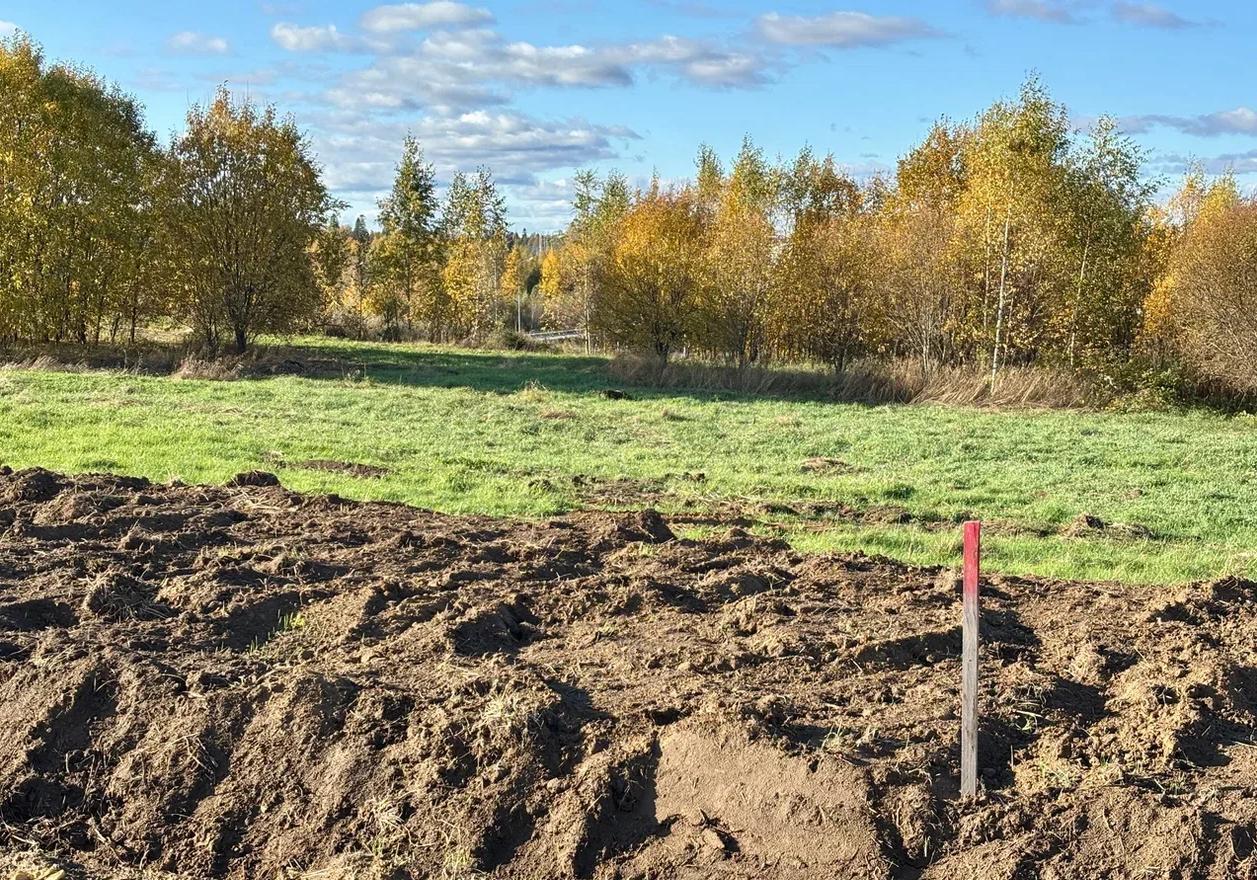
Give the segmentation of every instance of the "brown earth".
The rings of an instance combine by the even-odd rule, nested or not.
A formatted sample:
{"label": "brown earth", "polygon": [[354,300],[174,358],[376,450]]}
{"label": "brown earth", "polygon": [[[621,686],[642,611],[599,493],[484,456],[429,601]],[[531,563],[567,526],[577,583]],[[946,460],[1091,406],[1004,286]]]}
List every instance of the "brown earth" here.
{"label": "brown earth", "polygon": [[992,577],[984,584],[982,795],[971,803],[957,800],[958,595],[952,574],[863,557],[808,557],[734,529],[716,540],[676,540],[658,515],[584,514],[540,523],[444,516],[411,508],[294,494],[254,472],[229,487],[159,486],[137,479],[27,471],[0,478],[0,877],[369,878],[1109,878],[1236,878],[1257,876],[1257,717],[1257,584],[1232,580],[1168,589]]}

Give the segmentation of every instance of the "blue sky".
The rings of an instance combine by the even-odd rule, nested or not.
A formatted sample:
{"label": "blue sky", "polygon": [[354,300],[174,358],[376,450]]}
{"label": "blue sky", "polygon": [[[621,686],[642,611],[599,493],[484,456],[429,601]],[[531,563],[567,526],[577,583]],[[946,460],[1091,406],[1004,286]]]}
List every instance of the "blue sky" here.
{"label": "blue sky", "polygon": [[1081,126],[1104,112],[1117,118],[1148,152],[1147,173],[1170,179],[1194,159],[1216,172],[1232,167],[1246,187],[1257,183],[1257,70],[1252,61],[1257,32],[1257,3],[1114,0],[939,0],[935,2],[719,2],[715,0],[439,2],[387,4],[346,0],[237,0],[233,2],[97,2],[0,0],[0,31],[21,28],[42,44],[49,59],[85,63],[141,98],[151,127],[165,137],[178,130],[189,105],[207,100],[220,82],[291,111],[309,137],[331,188],[352,207],[345,214],[374,216],[375,201],[388,185],[404,133],[414,131],[442,177],[487,163],[504,187],[514,227],[550,232],[566,224],[572,172],[580,167],[619,168],[640,181],[656,171],[667,180],[689,176],[698,144],[706,142],[728,157],[748,133],[771,154],[791,155],[807,143],[862,175],[888,170],[940,115],[966,120],[998,98],[1012,95],[1033,70]]}

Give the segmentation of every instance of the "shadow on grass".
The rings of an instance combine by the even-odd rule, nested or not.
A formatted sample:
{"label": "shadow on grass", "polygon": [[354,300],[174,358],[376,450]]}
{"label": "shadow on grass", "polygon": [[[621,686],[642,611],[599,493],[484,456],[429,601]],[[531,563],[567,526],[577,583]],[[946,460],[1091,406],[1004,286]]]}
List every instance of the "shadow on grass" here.
{"label": "shadow on grass", "polygon": [[[175,375],[182,378],[233,381],[255,381],[285,375],[315,380],[360,381],[416,387],[463,388],[493,394],[512,394],[533,385],[561,393],[623,395],[643,400],[685,397],[704,402],[766,400],[879,403],[839,393],[818,374],[819,381],[801,383],[789,378],[800,372],[758,367],[754,384],[745,388],[747,376],[730,367],[703,365],[679,366],[666,377],[643,369],[623,370],[623,363],[606,356],[555,352],[486,350],[414,343],[362,342],[310,337],[289,339],[266,339],[242,356],[225,355],[208,360],[177,344],[146,343],[133,347],[57,345],[25,346],[0,350],[0,361],[20,367],[53,371],[122,370],[150,375]],[[781,380],[780,384],[764,381],[764,376]]]}
{"label": "shadow on grass", "polygon": [[429,387],[462,388],[491,393],[510,394],[532,383],[551,390],[575,393],[599,392],[614,386],[606,358],[596,356],[466,349],[462,350],[406,344],[373,343],[346,345],[296,343],[275,348],[274,353],[281,352],[306,367],[301,373],[311,378],[337,378],[357,376],[379,383]]}
{"label": "shadow on grass", "polygon": [[[429,387],[466,388],[487,393],[510,394],[534,385],[556,392],[619,394],[645,400],[685,397],[704,402],[772,400],[876,405],[907,402],[913,391],[897,376],[854,371],[839,374],[773,366],[738,367],[678,361],[663,369],[645,363],[642,359],[566,353],[466,349],[422,344],[354,343],[318,340],[297,340],[268,349],[266,358],[271,360],[283,353],[295,373],[311,378],[367,378],[375,382]],[[264,370],[241,378],[259,378],[267,375]]]}

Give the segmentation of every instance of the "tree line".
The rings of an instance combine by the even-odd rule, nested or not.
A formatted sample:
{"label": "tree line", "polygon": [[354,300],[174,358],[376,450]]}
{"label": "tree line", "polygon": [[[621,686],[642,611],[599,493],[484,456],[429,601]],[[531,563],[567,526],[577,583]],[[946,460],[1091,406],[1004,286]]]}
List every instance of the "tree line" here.
{"label": "tree line", "polygon": [[1242,194],[1229,174],[1211,181],[1193,171],[1167,206],[1153,203],[1154,186],[1141,173],[1142,152],[1105,117],[1084,133],[1071,132],[1066,111],[1033,79],[1015,100],[997,102],[969,123],[940,122],[899,161],[893,174],[858,183],[829,157],[803,150],[791,161],[771,161],[748,139],[727,169],[709,148],[700,149],[694,179],[667,187],[657,180],[631,194],[622,176],[578,178],[574,219],[560,246],[543,256],[541,285],[549,321],[584,327],[611,345],[645,351],[664,361],[680,352],[737,365],[802,361],[827,364],[840,371],[859,358],[912,358],[926,373],[943,365],[967,364],[987,371],[993,384],[1007,365],[1050,364],[1108,376],[1152,376],[1185,369],[1201,380],[1245,391],[1257,384],[1257,201]]}
{"label": "tree line", "polygon": [[806,149],[790,160],[770,159],[748,139],[727,167],[711,148],[700,148],[692,180],[634,187],[622,173],[575,175],[571,223],[560,236],[516,235],[507,229],[504,200],[488,168],[454,175],[443,194],[417,140],[405,140],[391,189],[380,204],[379,229],[342,225],[308,144],[292,119],[223,91],[188,113],[186,129],[164,148],[148,130],[136,101],[89,71],[45,62],[37,46],[20,34],[0,43],[0,315],[0,340],[123,342],[161,320],[190,328],[205,347],[245,349],[258,334],[320,328],[354,336],[464,342],[512,330],[578,328],[599,347],[640,351],[664,362],[681,354],[734,365],[813,362],[841,371],[857,360],[910,358],[925,372],[960,364],[987,371],[993,384],[1007,365],[1047,364],[1105,376],[1179,374],[1239,392],[1257,389],[1257,204],[1232,178],[1191,173],[1168,203],[1156,204],[1139,149],[1106,117],[1080,133],[1036,80],[964,123],[942,120],[887,173],[860,182],[829,156]]}
{"label": "tree line", "polygon": [[0,44],[0,239],[0,339],[94,343],[132,340],[152,320],[170,316],[188,325],[211,348],[227,342],[242,350],[256,333],[286,327],[319,309],[306,247],[327,212],[333,205],[295,122],[220,92],[208,106],[190,110],[185,132],[163,150],[144,126],[143,113],[135,100],[90,72],[63,65],[46,65],[36,45],[20,35]]}
{"label": "tree line", "polygon": [[46,63],[39,48],[22,34],[0,42],[0,270],[0,341],[103,343],[135,342],[142,330],[161,321],[189,328],[198,342],[211,351],[230,348],[242,353],[258,334],[335,327],[361,336],[373,331],[393,340],[421,335],[448,341],[480,338],[507,320],[504,298],[516,303],[516,321],[522,325],[522,292],[536,284],[538,238],[523,239],[507,232],[504,202],[488,169],[455,175],[439,204],[434,171],[413,139],[406,141],[391,194],[380,204],[380,232],[369,231],[361,217],[351,230],[336,220],[343,205],[329,195],[311,149],[292,118],[220,90],[208,104],[190,109],[183,132],[164,148],[145,127],[142,109],[134,99],[89,71]]}

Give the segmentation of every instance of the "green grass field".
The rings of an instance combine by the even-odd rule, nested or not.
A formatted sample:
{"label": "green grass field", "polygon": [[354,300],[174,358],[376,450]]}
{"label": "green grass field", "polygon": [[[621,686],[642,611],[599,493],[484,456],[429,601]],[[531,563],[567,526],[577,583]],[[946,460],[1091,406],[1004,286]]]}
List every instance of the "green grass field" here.
{"label": "green grass field", "polygon": [[[73,472],[107,471],[194,482],[220,482],[245,469],[271,469],[292,489],[407,502],[444,511],[536,516],[591,506],[655,506],[672,513],[743,515],[755,521],[754,530],[783,536],[805,551],[861,549],[923,564],[956,562],[961,520],[974,515],[990,523],[985,543],[988,569],[1076,578],[1166,582],[1257,572],[1257,418],[1200,412],[1128,414],[1057,411],[992,411],[936,406],[838,404],[798,399],[755,399],[729,393],[625,388],[631,400],[609,400],[600,392],[613,385],[604,358],[474,351],[426,346],[388,346],[299,339],[300,357],[340,360],[345,366],[324,379],[289,376],[231,381],[190,380],[114,372],[66,372],[0,369],[0,462]],[[299,466],[312,458],[386,466],[386,477],[366,479]],[[1084,512],[1114,526],[1074,537],[1061,534]],[[835,460],[819,472],[804,470],[803,462],[817,456]]]}

